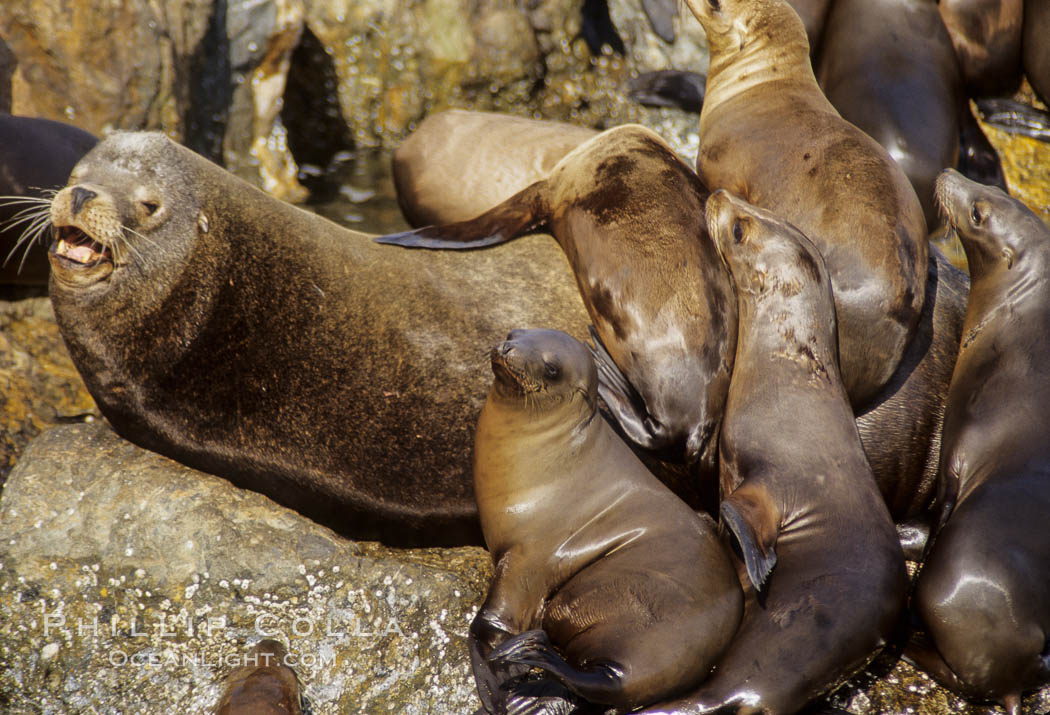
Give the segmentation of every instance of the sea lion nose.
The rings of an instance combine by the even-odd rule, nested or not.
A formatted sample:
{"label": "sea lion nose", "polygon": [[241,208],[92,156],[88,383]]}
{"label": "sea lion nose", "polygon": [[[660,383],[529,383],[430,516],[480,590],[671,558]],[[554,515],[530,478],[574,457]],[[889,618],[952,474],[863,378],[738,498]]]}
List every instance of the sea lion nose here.
{"label": "sea lion nose", "polygon": [[72,214],[75,216],[80,212],[85,204],[93,198],[97,197],[97,193],[80,186],[72,187],[71,193],[72,197]]}

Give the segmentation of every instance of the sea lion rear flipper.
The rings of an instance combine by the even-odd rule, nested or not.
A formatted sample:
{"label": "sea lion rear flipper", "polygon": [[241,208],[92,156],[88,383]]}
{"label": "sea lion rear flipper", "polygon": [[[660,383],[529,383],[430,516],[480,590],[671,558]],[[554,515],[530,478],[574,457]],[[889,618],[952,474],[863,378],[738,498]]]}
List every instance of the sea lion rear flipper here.
{"label": "sea lion rear flipper", "polygon": [[593,326],[588,326],[593,343],[589,347],[597,368],[599,381],[598,392],[622,431],[633,442],[646,449],[652,449],[660,447],[650,426],[651,419],[641,397],[623,374],[605,347]]}
{"label": "sea lion rear flipper", "polygon": [[779,511],[765,488],[746,484],[736,490],[721,503],[721,517],[724,524],[731,531],[739,545],[749,578],[757,591],[761,591],[762,587],[776,563],[777,558],[774,548],[779,528]]}
{"label": "sea lion rear flipper", "polygon": [[482,248],[503,243],[530,232],[546,224],[549,212],[545,197],[546,181],[540,181],[533,184],[473,219],[439,226],[429,226],[411,231],[377,237],[373,239],[376,243],[402,246],[406,248],[420,248],[442,250],[466,250]]}

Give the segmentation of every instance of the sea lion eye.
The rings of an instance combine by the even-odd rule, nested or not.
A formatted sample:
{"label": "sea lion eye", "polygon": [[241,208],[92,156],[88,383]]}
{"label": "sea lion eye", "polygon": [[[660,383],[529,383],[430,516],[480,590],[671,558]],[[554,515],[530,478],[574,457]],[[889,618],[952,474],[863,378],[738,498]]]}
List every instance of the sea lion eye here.
{"label": "sea lion eye", "polygon": [[739,244],[743,238],[743,229],[740,220],[735,220],[733,224],[732,231],[734,242],[735,244]]}
{"label": "sea lion eye", "polygon": [[547,379],[555,379],[559,376],[560,372],[559,367],[555,364],[548,362],[544,362],[544,373]]}
{"label": "sea lion eye", "polygon": [[721,7],[720,0],[708,0],[708,3],[712,10],[716,11],[720,11]]}
{"label": "sea lion eye", "polygon": [[159,208],[159,204],[154,202],[148,201],[142,201],[141,204],[145,210],[148,215],[153,215]]}
{"label": "sea lion eye", "polygon": [[971,208],[971,218],[974,225],[979,226],[983,223],[984,217],[976,201]]}

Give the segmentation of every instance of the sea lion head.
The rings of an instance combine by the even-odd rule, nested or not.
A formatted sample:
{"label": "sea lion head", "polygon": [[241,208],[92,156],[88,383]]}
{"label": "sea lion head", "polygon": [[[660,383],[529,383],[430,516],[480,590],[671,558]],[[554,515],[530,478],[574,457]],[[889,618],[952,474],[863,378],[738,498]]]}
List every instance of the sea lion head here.
{"label": "sea lion head", "polygon": [[124,132],[111,135],[95,147],[72,170],[68,184],[53,197],[50,210],[53,238],[49,252],[53,287],[60,292],[75,293],[81,299],[97,298],[109,294],[123,283],[148,274],[149,280],[163,283],[165,267],[179,266],[191,247],[188,239],[208,231],[208,219],[198,204],[191,173],[183,165],[184,151],[161,133]]}
{"label": "sea lion head", "polygon": [[947,169],[938,176],[935,193],[938,206],[950,229],[959,237],[966,254],[971,273],[975,279],[999,270],[1011,270],[1034,255],[1045,256],[1050,249],[1046,241],[1033,242],[1031,236],[1047,236],[1047,229],[1037,217],[1020,202],[998,188],[971,181],[953,169]]}
{"label": "sea lion head", "polygon": [[596,405],[597,385],[597,370],[588,348],[574,338],[560,331],[543,329],[512,330],[503,342],[491,350],[491,362],[494,375],[493,393],[505,404],[509,403],[530,409],[549,410],[571,405],[593,411]]}
{"label": "sea lion head", "polygon": [[810,240],[797,228],[769,211],[756,207],[724,190],[718,190],[709,197],[706,208],[708,229],[723,260],[729,269],[737,291],[741,336],[749,324],[762,323],[751,335],[757,335],[779,354],[789,355],[815,375],[826,378],[830,371],[837,371],[837,324],[830,280],[823,258]]}
{"label": "sea lion head", "polygon": [[768,43],[775,37],[786,36],[805,43],[805,51],[808,59],[809,47],[804,24],[793,8],[784,0],[686,0],[686,4],[703,27],[713,54],[742,52],[750,45],[757,43]]}

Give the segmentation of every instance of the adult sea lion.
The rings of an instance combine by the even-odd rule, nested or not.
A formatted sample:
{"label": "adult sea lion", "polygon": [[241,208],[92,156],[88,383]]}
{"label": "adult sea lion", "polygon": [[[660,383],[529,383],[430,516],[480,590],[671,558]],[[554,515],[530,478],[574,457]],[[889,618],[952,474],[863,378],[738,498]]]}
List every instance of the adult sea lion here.
{"label": "adult sea lion", "polygon": [[1050,229],[1019,201],[992,187],[980,186],[949,170],[938,181],[938,197],[947,219],[963,243],[973,280],[964,328],[964,337],[950,387],[943,436],[939,490],[945,524],[936,536],[919,576],[913,604],[927,630],[934,649],[911,649],[910,655],[946,685],[970,697],[999,702],[1010,715],[1021,713],[1021,692],[1050,684],[1050,593],[1047,589],[1050,549],[1046,528],[1050,505],[1050,449],[1045,438],[1050,419],[1050,368],[1045,361],[1050,345]]}
{"label": "adult sea lion", "polygon": [[698,516],[654,477],[597,413],[597,372],[588,348],[564,333],[548,330],[515,330],[491,354],[494,381],[478,421],[474,454],[474,481],[484,538],[495,563],[495,575],[487,597],[469,629],[472,659],[482,701],[490,712],[505,712],[498,675],[512,665],[535,667],[589,702],[631,709],[683,691],[701,681],[730,640],[741,618],[742,598],[737,576],[709,518]]}
{"label": "adult sea lion", "polygon": [[732,289],[703,224],[707,188],[658,135],[639,125],[626,125],[606,131],[573,150],[548,175],[491,210],[468,221],[382,237],[377,241],[415,248],[470,249],[501,243],[544,225],[559,242],[573,267],[580,292],[593,323],[602,369],[601,396],[628,438],[645,449],[667,451],[714,474],[718,431],[730,375],[736,320]]}
{"label": "adult sea lion", "polygon": [[285,662],[288,652],[280,643],[268,639],[259,642],[245,659],[244,665],[233,670],[227,678],[225,690],[216,709],[216,715],[301,715],[300,690],[296,674]]}
{"label": "adult sea lion", "polygon": [[1046,42],[1050,34],[1050,3],[1032,0],[1024,3],[1023,36],[1022,48],[1024,72],[1035,93],[1044,104],[1050,106],[1050,43]]}
{"label": "adult sea lion", "polygon": [[794,224],[817,245],[828,265],[834,286],[843,380],[855,410],[864,407],[890,379],[914,333],[921,310],[928,258],[925,221],[916,194],[898,165],[879,144],[841,117],[821,92],[811,68],[804,28],[796,13],[782,0],[686,0],[707,33],[712,56],[700,124],[699,172],[707,187],[729,189],[754,204],[775,211]]}
{"label": "adult sea lion", "polygon": [[46,285],[48,278],[47,254],[43,246],[37,247],[33,240],[46,220],[47,208],[53,191],[63,186],[72,168],[98,141],[94,136],[69,124],[51,120],[18,116],[0,113],[0,284]]}
{"label": "adult sea lion", "polygon": [[399,204],[406,219],[412,226],[447,223],[469,219],[498,204],[546,175],[570,151],[597,134],[597,130],[560,122],[537,120],[495,113],[463,110],[449,110],[428,116],[419,126],[395,151],[392,157],[393,176]]}
{"label": "adult sea lion", "polygon": [[928,227],[937,226],[939,219],[933,194],[936,178],[943,169],[956,166],[960,142],[960,108],[964,102],[962,81],[952,42],[938,12],[937,0],[836,0],[829,14],[822,50],[814,68],[819,83],[831,105],[846,119],[880,143],[908,176],[922,206]]}
{"label": "adult sea lion", "polygon": [[835,315],[830,280],[823,261],[814,246],[792,225],[723,191],[715,191],[707,203],[708,229],[728,266],[737,289],[740,320],[736,359],[720,444],[723,501],[720,518],[739,544],[745,571],[745,612],[739,629],[708,680],[688,695],[644,711],[652,713],[709,713],[731,708],[738,712],[793,713],[864,665],[891,635],[903,605],[906,586],[904,562],[892,522],[872,477],[837,368]]}
{"label": "adult sea lion", "polygon": [[973,96],[1010,95],[1016,91],[1021,81],[1022,23],[1025,5],[1034,4],[1032,0],[942,0],[937,0],[939,13],[950,36],[968,93]]}
{"label": "adult sea lion", "polygon": [[477,373],[477,346],[504,334],[508,325],[538,323],[585,335],[587,319],[562,256],[550,240],[524,242],[479,256],[419,256],[375,244],[367,237],[272,198],[158,133],[119,133],[104,140],[80,162],[52,203],[51,294],[58,325],[89,391],[117,432],[135,443],[260,492],[349,536],[403,544],[456,544],[481,542],[467,459],[473,439],[471,417],[480,407],[487,386]]}

